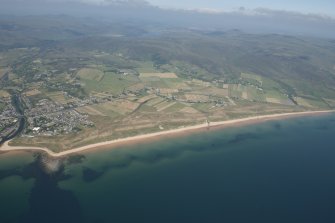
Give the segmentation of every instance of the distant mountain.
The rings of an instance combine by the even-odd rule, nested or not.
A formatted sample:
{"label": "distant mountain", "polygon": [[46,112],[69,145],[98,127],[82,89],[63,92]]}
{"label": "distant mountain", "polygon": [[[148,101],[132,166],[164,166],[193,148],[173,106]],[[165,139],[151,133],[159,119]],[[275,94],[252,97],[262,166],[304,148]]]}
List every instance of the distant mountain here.
{"label": "distant mountain", "polygon": [[136,22],[141,26],[156,24],[182,28],[190,28],[210,31],[239,29],[245,32],[254,33],[272,33],[289,35],[310,36],[331,38],[335,38],[335,22],[334,18],[318,15],[295,13],[297,12],[277,11],[266,9],[257,9],[248,11],[243,8],[234,12],[222,12],[211,9],[183,10],[174,10],[162,9],[140,0],[107,0],[99,4],[95,4],[73,0],[74,1],[40,0],[25,1],[19,0],[1,0],[0,15],[68,15],[78,17],[88,17],[108,22]]}

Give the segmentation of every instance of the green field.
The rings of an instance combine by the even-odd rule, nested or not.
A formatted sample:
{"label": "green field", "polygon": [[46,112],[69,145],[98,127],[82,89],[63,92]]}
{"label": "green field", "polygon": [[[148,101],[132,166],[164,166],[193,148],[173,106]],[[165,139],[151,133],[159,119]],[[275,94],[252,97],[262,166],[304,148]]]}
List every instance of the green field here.
{"label": "green field", "polygon": [[245,73],[241,73],[241,78],[245,80],[250,83],[260,87],[262,87],[263,83],[263,80],[261,76],[260,75]]}
{"label": "green field", "polygon": [[91,93],[92,91],[99,92],[110,92],[113,94],[119,94],[123,92],[125,88],[129,87],[137,83],[135,79],[131,80],[127,80],[123,75],[107,72],[100,81],[84,79],[80,81],[84,84],[84,88],[87,93]]}
{"label": "green field", "polygon": [[86,68],[84,68],[79,71],[77,75],[81,78],[85,80],[93,80],[99,82],[103,79],[104,75],[104,72],[98,69]]}
{"label": "green field", "polygon": [[138,62],[136,69],[139,73],[152,73],[161,72],[159,71],[154,67],[154,63],[151,61],[147,61],[145,62]]}

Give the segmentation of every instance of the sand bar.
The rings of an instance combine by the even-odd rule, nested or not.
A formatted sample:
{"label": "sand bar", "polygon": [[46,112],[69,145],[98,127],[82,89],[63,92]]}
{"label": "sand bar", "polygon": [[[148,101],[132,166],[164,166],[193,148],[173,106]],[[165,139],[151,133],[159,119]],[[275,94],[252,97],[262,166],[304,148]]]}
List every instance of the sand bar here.
{"label": "sand bar", "polygon": [[221,127],[234,125],[241,124],[246,124],[252,122],[259,122],[263,121],[279,119],[291,117],[303,116],[332,113],[335,112],[335,110],[325,110],[323,111],[312,111],[300,112],[284,113],[267,115],[263,115],[237,119],[215,122],[206,123],[192,126],[169,130],[146,134],[130,137],[92,144],[73,149],[67,150],[62,152],[56,153],[52,151],[47,148],[38,147],[18,146],[10,146],[8,141],[3,144],[0,148],[0,151],[6,152],[13,151],[34,151],[45,152],[49,155],[53,157],[61,157],[73,154],[105,147],[109,146],[118,145],[135,141],[148,139],[153,138],[159,136],[169,135],[188,132],[194,130],[203,129],[207,129],[210,127]]}

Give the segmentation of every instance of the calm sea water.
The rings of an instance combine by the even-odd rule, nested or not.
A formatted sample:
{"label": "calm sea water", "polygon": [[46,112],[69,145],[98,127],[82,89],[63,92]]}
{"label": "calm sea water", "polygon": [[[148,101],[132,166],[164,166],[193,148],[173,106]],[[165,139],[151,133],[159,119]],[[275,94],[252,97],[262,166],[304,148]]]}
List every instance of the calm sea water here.
{"label": "calm sea water", "polygon": [[236,222],[257,223],[285,222],[306,223],[322,223],[335,222],[335,115],[330,116],[299,118],[280,121],[273,121],[255,125],[199,133],[177,138],[167,138],[160,141],[82,155],[77,155],[62,161],[59,171],[47,174],[41,163],[41,156],[29,154],[10,156],[6,154],[0,154],[0,222],[49,223],[58,222],[111,223],[133,222],[158,223],[185,222],[232,223]]}

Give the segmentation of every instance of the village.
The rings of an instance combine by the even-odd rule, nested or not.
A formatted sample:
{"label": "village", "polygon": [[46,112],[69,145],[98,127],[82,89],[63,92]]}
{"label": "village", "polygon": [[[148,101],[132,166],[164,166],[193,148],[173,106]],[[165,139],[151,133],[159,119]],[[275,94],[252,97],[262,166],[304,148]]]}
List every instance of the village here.
{"label": "village", "polygon": [[[165,100],[166,105],[157,110],[161,111],[177,103],[190,104],[213,104],[213,107],[222,107],[229,104],[229,100],[225,100],[211,97],[210,92],[206,95],[186,94],[185,96],[175,95],[182,90],[153,87],[144,84],[143,87],[132,87],[126,88],[117,95],[111,93],[107,93],[94,95],[92,94],[82,99],[73,96],[66,92],[63,86],[57,94],[37,100],[33,97],[40,94],[37,89],[25,91],[21,94],[22,103],[24,108],[24,116],[26,120],[25,128],[21,136],[31,138],[37,136],[55,136],[79,132],[84,128],[94,127],[94,122],[90,120],[89,114],[83,108],[88,108],[91,106],[103,105],[107,103],[125,101],[139,101],[134,108],[127,113],[133,112],[153,98],[158,102],[164,102]],[[0,117],[1,121],[0,126],[0,137],[4,137],[17,128],[18,117],[21,115],[16,112],[16,108],[12,104],[11,99],[8,94],[6,98],[1,98],[6,106],[1,112]],[[119,74],[126,76],[126,75],[133,74],[131,70],[122,70]],[[55,84],[49,84],[49,88],[55,87]],[[146,98],[149,100],[136,100],[141,98]],[[66,98],[67,100],[59,100],[59,98]]]}
{"label": "village", "polygon": [[18,116],[19,116],[14,107],[11,105],[10,100],[8,100],[0,99],[1,104],[3,105],[2,108],[0,115],[0,142],[7,136],[11,134],[17,127],[18,120]]}

